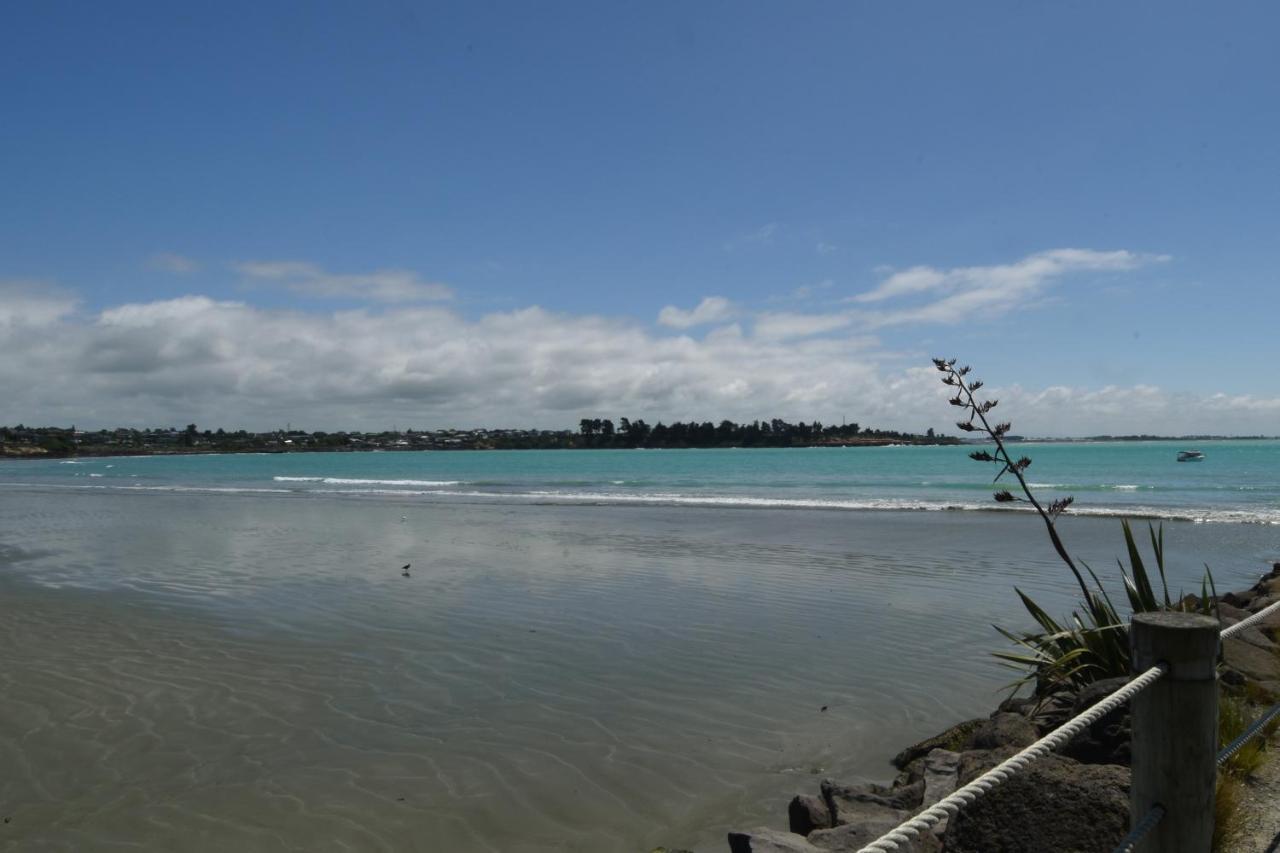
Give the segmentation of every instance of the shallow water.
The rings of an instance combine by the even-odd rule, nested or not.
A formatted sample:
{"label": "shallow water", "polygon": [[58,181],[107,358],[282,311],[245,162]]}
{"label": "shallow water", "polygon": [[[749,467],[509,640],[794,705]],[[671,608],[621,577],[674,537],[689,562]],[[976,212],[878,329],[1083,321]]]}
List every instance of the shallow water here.
{"label": "shallow water", "polygon": [[[0,489],[0,766],[17,770],[0,775],[0,849],[349,850],[647,851],[658,843],[721,852],[729,827],[785,823],[785,799],[825,775],[884,780],[896,750],[959,719],[988,711],[1009,676],[986,655],[1001,645],[989,624],[1023,625],[1011,588],[1016,583],[1057,612],[1070,606],[1072,587],[1033,517],[1003,513],[912,513],[752,508],[426,501],[417,496],[98,491],[45,485]],[[1171,523],[1165,527],[1176,587],[1198,588],[1202,562],[1210,563],[1221,587],[1242,587],[1280,556],[1280,535],[1273,525]],[[1068,518],[1063,537],[1105,575],[1122,548],[1117,522],[1110,519]]]}

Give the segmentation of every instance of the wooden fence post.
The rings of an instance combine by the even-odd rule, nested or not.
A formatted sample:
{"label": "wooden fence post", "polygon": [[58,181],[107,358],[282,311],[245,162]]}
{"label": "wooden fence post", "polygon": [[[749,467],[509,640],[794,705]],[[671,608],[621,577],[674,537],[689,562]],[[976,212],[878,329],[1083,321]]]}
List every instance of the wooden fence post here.
{"label": "wooden fence post", "polygon": [[1163,661],[1170,668],[1166,674],[1132,699],[1132,742],[1131,827],[1141,820],[1154,804],[1163,805],[1166,814],[1135,850],[1139,853],[1208,853],[1211,847],[1216,781],[1218,690],[1216,667],[1220,626],[1216,618],[1177,611],[1134,614],[1130,633],[1133,673],[1138,674]]}

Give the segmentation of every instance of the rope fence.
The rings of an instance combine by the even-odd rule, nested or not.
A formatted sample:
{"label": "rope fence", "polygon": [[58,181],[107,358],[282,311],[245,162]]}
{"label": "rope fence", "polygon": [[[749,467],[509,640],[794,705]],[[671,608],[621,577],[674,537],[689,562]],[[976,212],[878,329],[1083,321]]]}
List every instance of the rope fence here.
{"label": "rope fence", "polygon": [[[859,850],[856,853],[890,853],[976,800],[1039,758],[1064,744],[1077,734],[1154,683],[1169,671],[1166,663],[1158,663],[1132,679],[1125,685],[1000,764]],[[1155,804],[1133,828],[1113,853],[1130,853],[1160,822],[1167,812],[1163,805]],[[1221,765],[1250,740],[1258,735],[1270,720],[1280,715],[1280,704],[1277,704],[1252,723],[1250,727],[1217,755],[1217,764]],[[1280,600],[1258,612],[1222,630],[1218,638],[1224,640],[1280,611]]]}
{"label": "rope fence", "polygon": [[1161,665],[1156,665],[1134,678],[1123,687],[1101,700],[1037,741],[898,827],[858,851],[858,853],[889,853],[905,842],[927,830],[941,820],[954,814],[1018,772],[1031,762],[1064,744],[1081,731],[1122,704],[1160,678],[1167,669]]}
{"label": "rope fence", "polygon": [[1223,630],[1220,635],[1224,640],[1274,613],[1280,612],[1280,600],[1258,612]]}

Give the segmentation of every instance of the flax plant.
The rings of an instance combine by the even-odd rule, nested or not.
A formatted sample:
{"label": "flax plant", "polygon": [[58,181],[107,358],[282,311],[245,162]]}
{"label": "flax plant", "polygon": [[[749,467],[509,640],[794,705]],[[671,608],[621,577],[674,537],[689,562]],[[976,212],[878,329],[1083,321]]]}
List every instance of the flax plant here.
{"label": "flax plant", "polygon": [[[971,367],[957,367],[955,359],[933,359],[943,383],[955,391],[950,404],[965,411],[967,417],[956,424],[964,432],[985,434],[994,444],[994,450],[977,450],[969,454],[973,460],[998,467],[993,483],[997,484],[1007,475],[1016,480],[1019,495],[1007,488],[994,491],[994,500],[1000,504],[1026,503],[1040,516],[1056,553],[1073,575],[1082,595],[1081,608],[1072,612],[1067,620],[1056,620],[1021,589],[1014,590],[1041,631],[1016,633],[994,625],[996,630],[1019,647],[1017,651],[995,653],[996,658],[1026,674],[1012,685],[1015,689],[1031,682],[1042,696],[1064,688],[1075,689],[1097,680],[1130,674],[1128,626],[1091,567],[1070,555],[1057,530],[1056,521],[1074,502],[1070,496],[1044,504],[1033,493],[1023,473],[1033,464],[1025,454],[1014,460],[1004,441],[1012,425],[1008,422],[993,422],[986,416],[999,405],[996,399],[979,399],[975,393],[984,386],[981,380],[968,378]],[[1171,610],[1186,610],[1214,614],[1213,583],[1207,565],[1199,599],[1171,599],[1165,571],[1163,530],[1147,525],[1161,592],[1156,591],[1128,520],[1123,520],[1122,528],[1130,566],[1117,560],[1131,613]]]}

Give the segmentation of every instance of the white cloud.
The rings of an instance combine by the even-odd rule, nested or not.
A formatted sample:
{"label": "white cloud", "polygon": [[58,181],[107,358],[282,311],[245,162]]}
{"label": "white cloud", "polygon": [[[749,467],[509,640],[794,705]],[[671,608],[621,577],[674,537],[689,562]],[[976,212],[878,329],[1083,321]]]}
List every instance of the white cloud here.
{"label": "white cloud", "polygon": [[147,264],[150,268],[163,272],[180,275],[189,274],[200,270],[200,263],[188,257],[179,254],[166,252],[159,252],[148,257]]}
{"label": "white cloud", "polygon": [[892,273],[872,290],[849,298],[850,302],[869,304],[926,295],[932,300],[895,309],[865,313],[862,318],[868,325],[879,326],[907,323],[958,323],[978,315],[990,317],[1028,304],[1042,293],[1046,285],[1056,279],[1073,273],[1124,271],[1167,260],[1169,256],[1141,254],[1123,250],[1105,251],[1066,248],[1037,253],[1010,264],[939,269],[927,266],[918,266]]}
{"label": "white cloud", "polygon": [[688,310],[680,309],[674,306],[666,306],[659,312],[658,321],[662,325],[682,329],[721,321],[729,318],[732,313],[731,303],[724,297],[712,296],[704,298],[695,308]]}
{"label": "white cloud", "polygon": [[852,320],[849,314],[809,314],[782,312],[757,314],[754,326],[754,333],[757,338],[772,340],[786,340],[812,336],[829,332],[849,326]]}
{"label": "white cloud", "polygon": [[[795,333],[762,336],[730,323],[699,338],[658,334],[635,322],[606,317],[566,315],[532,307],[469,319],[444,306],[409,305],[393,311],[286,312],[200,296],[115,306],[91,316],[75,312],[73,300],[25,291],[22,299],[0,299],[0,395],[10,422],[149,425],[193,422],[209,426],[269,428],[287,421],[320,429],[487,425],[569,427],[582,416],[641,417],[649,420],[783,417],[836,423],[844,415],[865,425],[952,432],[953,413],[933,367],[895,368],[873,339],[852,335],[803,336],[806,315],[773,315],[770,321]],[[1275,432],[1280,398],[1193,394],[1146,386],[1093,388],[1062,386],[1030,390],[1015,385],[991,390],[1018,433],[1033,435],[1120,433]]]}
{"label": "white cloud", "polygon": [[[219,301],[201,295],[118,305],[87,315],[73,296],[42,282],[0,282],[0,398],[10,421],[139,426],[185,422],[257,429],[291,422],[321,429],[487,425],[565,427],[583,416],[640,417],[650,420],[778,417],[835,422],[846,416],[865,425],[951,432],[952,409],[931,365],[902,369],[903,357],[886,351],[868,331],[891,322],[932,321],[1025,305],[1045,282],[1077,270],[1126,270],[1160,259],[1127,253],[1056,250],[1006,265],[938,270],[922,267],[888,275],[871,304],[924,298],[927,302],[878,312],[852,306],[831,313],[765,312],[750,316],[721,296],[708,297],[689,310],[667,305],[658,316],[660,324],[681,330],[715,322],[705,335],[669,334],[628,319],[555,313],[535,306],[471,318],[423,299],[424,281],[403,270],[337,276],[304,262],[249,262],[239,268],[253,280],[402,304],[342,311],[268,310],[243,301]],[[1146,386],[1053,386],[1034,390],[1012,385],[992,390],[1017,432],[1031,436],[1111,433],[1273,433],[1280,413],[1280,397],[1197,393]]]}
{"label": "white cloud", "polygon": [[25,280],[0,280],[0,331],[22,328],[34,329],[52,326],[75,310],[78,300],[45,283]]}
{"label": "white cloud", "polygon": [[248,278],[260,282],[279,284],[296,293],[320,298],[349,298],[391,303],[428,302],[452,299],[453,292],[447,285],[424,281],[415,271],[399,269],[380,269],[368,273],[346,274],[331,274],[315,264],[299,261],[245,261],[234,264],[233,268]]}

